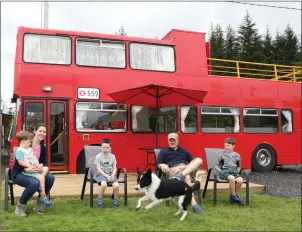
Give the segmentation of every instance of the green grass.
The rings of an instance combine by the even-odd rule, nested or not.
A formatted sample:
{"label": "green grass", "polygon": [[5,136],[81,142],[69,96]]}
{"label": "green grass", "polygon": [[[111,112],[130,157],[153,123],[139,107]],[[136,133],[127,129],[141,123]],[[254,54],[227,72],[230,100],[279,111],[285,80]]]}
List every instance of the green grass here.
{"label": "green grass", "polygon": [[[211,193],[209,194],[203,202],[204,215],[197,215],[193,214],[191,206],[186,218],[183,222],[179,221],[180,216],[173,215],[177,210],[172,202],[168,208],[163,204],[153,208],[147,213],[143,207],[138,213],[135,210],[138,198],[130,198],[127,208],[124,206],[122,200],[120,200],[120,206],[116,209],[107,208],[103,209],[99,209],[95,207],[91,209],[87,198],[82,201],[77,198],[54,199],[54,203],[43,216],[36,213],[32,210],[34,200],[30,202],[27,207],[29,214],[28,218],[17,218],[14,213],[14,207],[10,205],[9,212],[1,212],[2,222],[2,231],[105,231],[175,231],[281,231],[301,231],[301,199],[283,199],[274,197],[252,194],[251,193],[250,206],[246,207],[241,207],[229,204],[229,194],[218,194],[217,207],[213,206]],[[108,198],[104,200],[106,206],[110,206],[112,200]],[[147,205],[149,201],[143,203],[143,206]]]}

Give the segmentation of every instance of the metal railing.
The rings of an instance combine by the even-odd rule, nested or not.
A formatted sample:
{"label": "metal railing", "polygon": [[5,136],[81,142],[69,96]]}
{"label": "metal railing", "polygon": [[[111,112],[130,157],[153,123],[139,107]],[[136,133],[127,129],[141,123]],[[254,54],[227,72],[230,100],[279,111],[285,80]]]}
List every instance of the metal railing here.
{"label": "metal railing", "polygon": [[302,73],[301,66],[293,66],[272,64],[260,63],[231,60],[229,60],[212,58],[208,58],[208,69],[210,75],[225,76],[241,78],[249,78],[269,80],[279,81],[296,82],[301,82]]}

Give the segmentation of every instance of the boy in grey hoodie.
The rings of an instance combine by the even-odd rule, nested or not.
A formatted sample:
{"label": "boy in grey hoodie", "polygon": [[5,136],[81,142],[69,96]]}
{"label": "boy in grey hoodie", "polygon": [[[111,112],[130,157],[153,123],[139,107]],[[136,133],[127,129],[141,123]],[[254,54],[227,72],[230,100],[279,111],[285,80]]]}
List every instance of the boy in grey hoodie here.
{"label": "boy in grey hoodie", "polygon": [[229,182],[231,195],[230,196],[230,200],[232,204],[234,203],[238,203],[239,205],[244,206],[244,202],[243,201],[238,194],[242,185],[243,181],[242,177],[240,177],[239,173],[241,166],[241,160],[240,155],[236,152],[234,152],[235,143],[236,143],[235,139],[231,138],[227,138],[225,141],[224,146],[225,150],[219,155],[215,169],[219,174],[219,177],[224,180],[228,180]]}

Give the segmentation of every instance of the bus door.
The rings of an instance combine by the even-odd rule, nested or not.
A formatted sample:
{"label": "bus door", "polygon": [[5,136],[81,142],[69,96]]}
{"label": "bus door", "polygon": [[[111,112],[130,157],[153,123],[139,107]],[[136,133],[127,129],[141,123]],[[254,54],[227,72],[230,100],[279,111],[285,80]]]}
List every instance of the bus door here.
{"label": "bus door", "polygon": [[44,142],[46,146],[47,150],[47,166],[52,170],[63,171],[67,171],[69,162],[68,157],[68,138],[67,127],[68,123],[67,110],[67,101],[54,99],[50,100],[28,99],[23,99],[23,106],[24,112],[22,129],[23,128],[27,129],[33,125],[39,123],[45,123],[47,126],[47,134],[46,139]]}
{"label": "bus door", "polygon": [[47,103],[48,114],[47,115],[47,119],[48,131],[47,129],[48,137],[48,154],[50,154],[48,157],[48,164],[52,170],[67,170],[68,158],[68,148],[67,143],[68,145],[67,130],[67,102],[59,100],[48,100]]}

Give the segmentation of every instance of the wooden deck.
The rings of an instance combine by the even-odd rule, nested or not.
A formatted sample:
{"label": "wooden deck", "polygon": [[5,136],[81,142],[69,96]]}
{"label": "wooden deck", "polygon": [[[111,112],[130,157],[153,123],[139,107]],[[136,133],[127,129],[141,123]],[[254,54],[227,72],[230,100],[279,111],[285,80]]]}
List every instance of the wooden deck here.
{"label": "wooden deck", "polygon": [[[53,187],[51,191],[51,198],[62,197],[69,197],[71,196],[80,197],[83,182],[84,174],[55,174],[55,182]],[[128,196],[140,196],[144,195],[144,191],[136,191],[135,188],[137,177],[137,173],[128,173]],[[256,192],[261,193],[265,192],[265,186],[257,184],[250,183],[250,192]],[[14,194],[16,198],[20,197],[22,193],[24,188],[20,187],[21,186],[14,185]],[[228,192],[229,190],[228,184],[218,184],[218,192]],[[211,192],[213,189],[213,182],[209,182],[207,191]],[[89,195],[89,184],[87,181],[85,192],[85,196]],[[203,190],[206,178],[205,173],[202,177],[202,184],[201,188]],[[108,188],[110,189],[106,189],[105,195],[108,196],[112,194],[112,188]],[[124,192],[124,187],[122,183],[120,186],[120,195],[122,196]],[[94,194],[97,194],[99,186],[96,184],[94,184]],[[242,191],[245,191],[245,185],[242,186]],[[121,178],[123,178],[123,174],[121,174]]]}

